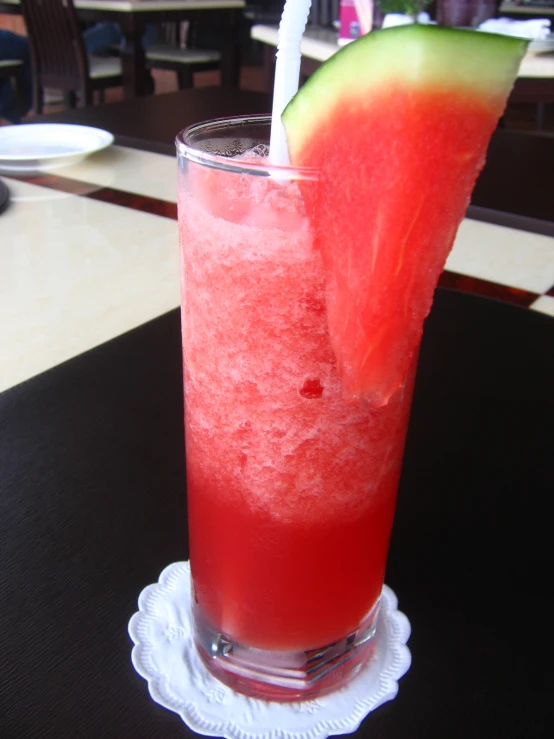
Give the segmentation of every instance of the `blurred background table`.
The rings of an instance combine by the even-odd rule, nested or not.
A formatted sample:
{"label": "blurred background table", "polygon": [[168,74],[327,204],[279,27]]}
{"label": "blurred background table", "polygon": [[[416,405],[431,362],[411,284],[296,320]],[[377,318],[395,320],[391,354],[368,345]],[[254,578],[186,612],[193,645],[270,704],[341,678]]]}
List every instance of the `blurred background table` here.
{"label": "blurred background table", "polygon": [[551,0],[536,3],[530,2],[510,2],[510,0],[504,0],[499,6],[497,15],[504,17],[513,17],[519,19],[523,17],[530,18],[544,17],[545,18],[554,17],[554,2]]}

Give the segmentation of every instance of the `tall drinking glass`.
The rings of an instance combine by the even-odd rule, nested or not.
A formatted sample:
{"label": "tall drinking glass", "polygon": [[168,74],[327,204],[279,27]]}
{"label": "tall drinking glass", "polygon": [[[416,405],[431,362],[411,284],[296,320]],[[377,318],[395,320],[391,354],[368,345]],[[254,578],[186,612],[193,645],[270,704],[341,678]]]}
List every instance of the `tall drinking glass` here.
{"label": "tall drinking glass", "polygon": [[311,697],[337,688],[360,669],[370,655],[392,524],[412,392],[414,370],[386,406],[379,408],[344,397],[327,329],[324,269],[303,200],[318,183],[315,171],[272,167],[266,159],[270,120],[265,118],[216,120],[191,127],[178,136],[179,190],[187,487],[195,637],[198,651],[212,673],[235,689],[252,696],[281,700]]}

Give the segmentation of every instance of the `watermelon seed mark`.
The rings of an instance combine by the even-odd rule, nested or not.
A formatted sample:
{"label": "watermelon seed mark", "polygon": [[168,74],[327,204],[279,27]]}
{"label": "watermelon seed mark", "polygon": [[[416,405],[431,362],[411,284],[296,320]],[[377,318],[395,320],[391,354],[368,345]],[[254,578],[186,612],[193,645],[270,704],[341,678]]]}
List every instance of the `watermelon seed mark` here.
{"label": "watermelon seed mark", "polygon": [[302,386],[298,391],[301,396],[307,399],[318,399],[322,397],[324,389],[324,386],[321,385],[319,378],[307,378]]}
{"label": "watermelon seed mark", "polygon": [[399,258],[396,269],[395,273],[395,277],[399,274],[404,260],[405,248],[417,221],[422,211],[424,203],[427,195],[423,194],[419,204],[413,217],[409,227],[401,244]]}

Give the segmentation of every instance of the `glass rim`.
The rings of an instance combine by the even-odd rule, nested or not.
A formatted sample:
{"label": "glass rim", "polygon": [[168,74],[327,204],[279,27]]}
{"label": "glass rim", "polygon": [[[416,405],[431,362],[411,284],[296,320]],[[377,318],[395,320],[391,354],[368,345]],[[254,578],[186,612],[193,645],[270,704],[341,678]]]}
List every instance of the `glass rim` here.
{"label": "glass rim", "polygon": [[245,162],[237,159],[207,152],[197,148],[188,141],[194,135],[204,131],[208,132],[213,129],[215,137],[227,129],[231,129],[249,125],[271,125],[271,115],[256,115],[231,116],[230,117],[216,118],[193,124],[185,128],[178,133],[175,140],[177,155],[193,162],[213,168],[235,173],[269,177],[284,180],[318,180],[318,170],[310,167],[296,167],[289,165],[273,165],[267,162]]}

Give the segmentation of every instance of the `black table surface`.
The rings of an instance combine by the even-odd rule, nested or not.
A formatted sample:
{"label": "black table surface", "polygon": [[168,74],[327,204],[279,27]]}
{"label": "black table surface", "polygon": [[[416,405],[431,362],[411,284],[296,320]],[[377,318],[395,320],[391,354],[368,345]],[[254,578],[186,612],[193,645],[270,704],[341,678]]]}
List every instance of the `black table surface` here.
{"label": "black table surface", "polygon": [[[37,118],[35,122],[67,122],[96,126],[112,131],[118,143],[168,154],[174,153],[174,140],[177,133],[189,124],[217,117],[271,112],[271,98],[267,94],[244,90],[206,87],[94,106],[51,114]],[[495,212],[486,214],[476,211],[469,214],[477,218],[554,235],[554,229],[514,221],[514,215],[554,223],[554,136],[503,130],[496,130],[489,148],[486,164],[477,182],[472,198],[472,205]]]}
{"label": "black table surface", "polygon": [[[401,681],[398,697],[366,718],[355,735],[383,739],[531,739],[547,736],[551,720],[554,654],[552,644],[554,552],[549,514],[552,492],[554,321],[545,315],[461,293],[439,290],[426,326],[386,579],[412,624],[412,667]],[[139,594],[171,562],[187,559],[186,496],[184,472],[179,314],[176,310],[0,394],[0,736],[4,739],[160,739],[193,735],[178,717],[150,700],[145,682],[132,670],[127,626]]]}

